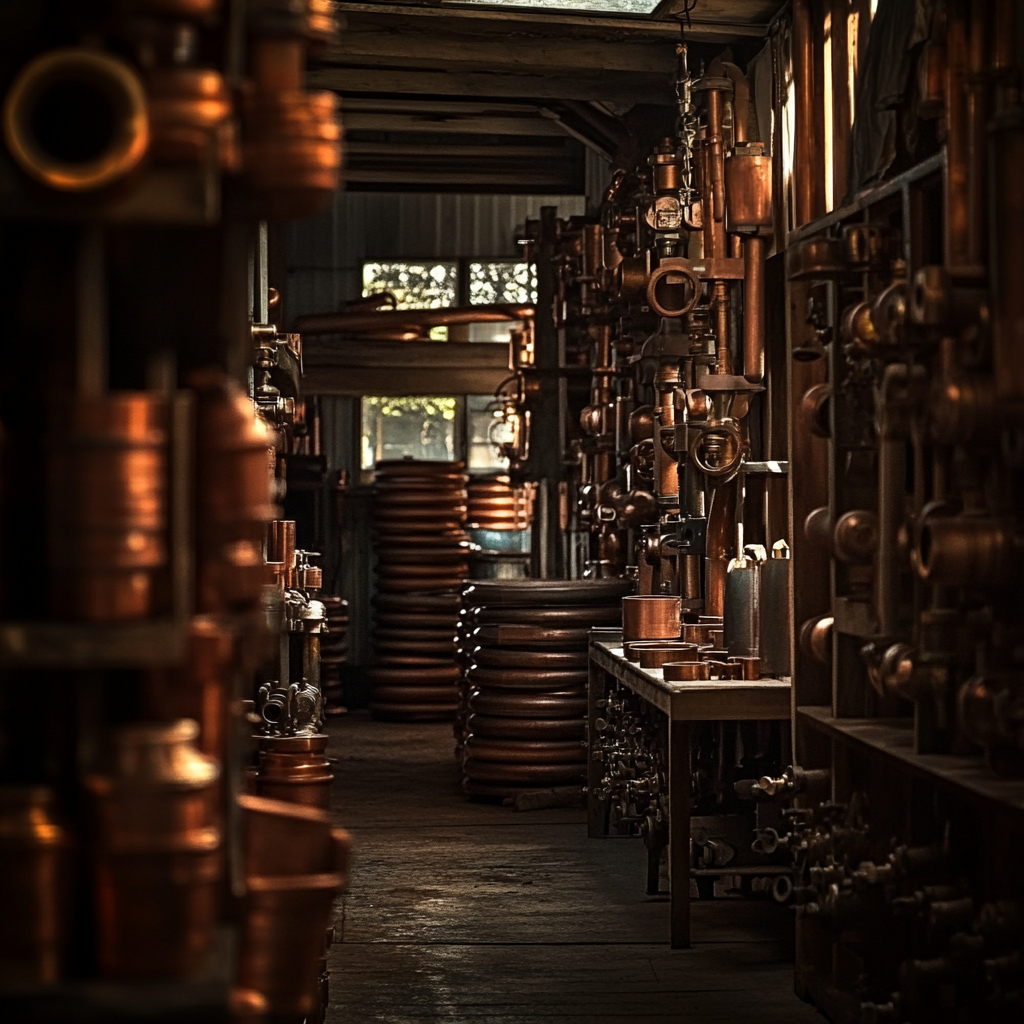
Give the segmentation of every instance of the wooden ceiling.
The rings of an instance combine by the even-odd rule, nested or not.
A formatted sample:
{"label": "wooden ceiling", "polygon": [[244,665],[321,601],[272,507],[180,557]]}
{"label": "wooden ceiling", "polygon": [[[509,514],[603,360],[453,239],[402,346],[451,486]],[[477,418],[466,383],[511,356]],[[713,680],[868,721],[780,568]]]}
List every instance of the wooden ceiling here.
{"label": "wooden ceiling", "polygon": [[742,60],[758,50],[783,0],[698,0],[685,22],[686,0],[663,0],[652,16],[612,16],[578,13],[545,13],[519,7],[461,6],[443,1],[380,0],[374,3],[342,2],[334,4],[344,24],[339,44],[325,52],[309,75],[311,86],[339,92],[348,142],[348,188],[360,190],[439,191],[572,194],[584,190],[584,146],[611,160],[628,152],[632,122],[673,118],[676,47],[683,24],[693,67],[730,43]]}

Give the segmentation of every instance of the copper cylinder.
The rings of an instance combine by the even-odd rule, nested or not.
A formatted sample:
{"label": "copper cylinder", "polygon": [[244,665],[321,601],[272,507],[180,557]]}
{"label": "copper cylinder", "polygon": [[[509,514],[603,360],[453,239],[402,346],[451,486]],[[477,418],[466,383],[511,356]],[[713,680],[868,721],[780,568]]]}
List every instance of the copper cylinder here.
{"label": "copper cylinder", "polygon": [[794,165],[795,169],[795,227],[800,227],[824,213],[824,174],[823,141],[819,134],[815,95],[815,53],[811,0],[794,0],[792,11],[793,25],[793,76],[795,88],[796,110]]}
{"label": "copper cylinder", "polygon": [[746,379],[754,384],[763,381],[765,369],[765,297],[764,284],[765,262],[765,240],[757,235],[743,239],[744,272],[743,317],[743,372]]}
{"label": "copper cylinder", "polygon": [[55,818],[53,790],[39,786],[2,786],[0,790],[0,905],[0,979],[52,984],[60,978],[67,933],[69,836]]}
{"label": "copper cylinder", "polygon": [[679,638],[681,631],[681,601],[680,597],[651,595],[633,595],[622,598],[622,633],[624,641],[635,640],[672,639]]}
{"label": "copper cylinder", "polygon": [[163,396],[144,392],[121,392],[97,398],[76,398],[62,405],[57,414],[61,421],[52,447],[49,470],[50,554],[53,605],[57,615],[94,621],[118,621],[149,616],[157,610],[157,579],[167,560],[167,413]]}
{"label": "copper cylinder", "polygon": [[1012,523],[988,518],[961,516],[947,518],[927,517],[920,527],[916,555],[919,575],[926,581],[942,585],[984,590],[1003,588],[1019,582],[1022,565],[1022,543]]}
{"label": "copper cylinder", "polygon": [[658,669],[668,662],[678,662],[692,660],[697,661],[697,646],[688,643],[668,644],[648,643],[638,647],[639,661],[640,667],[644,669]]}
{"label": "copper cylinder", "polygon": [[736,482],[734,480],[715,489],[708,524],[707,536],[705,612],[710,615],[724,616],[726,578],[734,537],[736,506]]}
{"label": "copper cylinder", "polygon": [[732,155],[725,161],[726,211],[726,227],[729,232],[743,234],[762,234],[773,226],[772,187],[772,157],[750,154]]}
{"label": "copper cylinder", "polygon": [[330,808],[330,791],[333,777],[326,751],[328,735],[308,736],[265,736],[260,738],[260,760],[257,778],[257,792],[262,797],[326,809]]}
{"label": "copper cylinder", "polygon": [[218,765],[195,749],[199,728],[196,722],[184,719],[168,725],[144,724],[123,727],[114,734],[114,764],[108,775],[87,777],[86,786],[93,798],[97,843],[95,863],[98,913],[98,953],[102,972],[108,976],[139,978],[180,976],[197,968],[207,953],[216,918],[221,836],[217,806]]}
{"label": "copper cylinder", "polygon": [[740,657],[730,658],[730,663],[738,664],[740,671],[740,678],[747,681],[758,680],[761,676],[761,658],[754,656],[738,656]]}

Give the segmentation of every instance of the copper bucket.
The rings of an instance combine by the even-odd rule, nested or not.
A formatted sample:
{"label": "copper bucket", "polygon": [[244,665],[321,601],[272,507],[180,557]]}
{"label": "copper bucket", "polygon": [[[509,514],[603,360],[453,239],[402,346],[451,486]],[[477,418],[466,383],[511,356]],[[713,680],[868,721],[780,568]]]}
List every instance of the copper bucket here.
{"label": "copper bucket", "polygon": [[624,641],[638,640],[679,639],[682,628],[681,617],[681,598],[672,596],[632,595],[622,598],[622,633]]}
{"label": "copper bucket", "polygon": [[328,738],[325,734],[306,737],[260,737],[260,763],[257,775],[258,795],[278,800],[326,809],[330,807],[330,792],[333,776],[326,753]]}

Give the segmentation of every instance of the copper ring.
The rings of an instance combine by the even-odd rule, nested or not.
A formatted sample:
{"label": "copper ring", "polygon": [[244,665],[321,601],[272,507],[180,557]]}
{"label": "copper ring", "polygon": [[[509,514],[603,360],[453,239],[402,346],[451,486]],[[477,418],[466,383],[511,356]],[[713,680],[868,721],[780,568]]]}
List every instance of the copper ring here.
{"label": "copper ring", "polygon": [[488,782],[520,782],[529,784],[548,785],[576,782],[586,776],[586,763],[549,765],[496,763],[467,757],[463,763],[463,773],[470,779]]}
{"label": "copper ring", "polygon": [[489,668],[558,669],[586,669],[589,661],[588,651],[523,650],[510,648],[477,647],[471,654],[477,665]]}
{"label": "copper ring", "polygon": [[452,667],[456,668],[454,661],[455,650],[453,639],[441,642],[417,640],[413,641],[389,640],[384,645],[384,650],[380,653],[417,654],[439,658],[445,656],[452,658]]}
{"label": "copper ring", "polygon": [[450,627],[454,629],[455,621],[453,614],[445,614],[409,613],[407,612],[393,613],[380,611],[375,616],[375,624],[381,628],[397,628]]}
{"label": "copper ring", "polygon": [[368,708],[374,716],[382,719],[391,720],[420,721],[448,721],[454,716],[457,706],[454,701],[449,705],[434,705],[427,703],[386,704],[371,701]]}
{"label": "copper ring", "polygon": [[631,581],[616,578],[603,580],[544,580],[530,579],[511,581],[475,581],[472,590],[467,591],[467,602],[484,607],[496,605],[535,607],[539,604],[555,605],[607,604],[618,600],[632,589]]}
{"label": "copper ring", "polygon": [[460,597],[459,593],[441,592],[425,592],[420,594],[404,595],[377,595],[372,602],[376,608],[398,611],[421,611],[429,613],[434,613],[450,609],[455,616],[460,606]]}
{"label": "copper ring", "polygon": [[449,549],[468,543],[469,539],[461,525],[457,528],[429,533],[418,533],[400,529],[388,531],[374,531],[373,540],[375,545],[386,545],[390,548],[408,548],[416,550],[435,548]]}
{"label": "copper ring", "polygon": [[505,689],[537,690],[548,691],[586,685],[588,678],[587,670],[580,671],[543,669],[518,669],[474,667],[467,674],[467,679],[474,685]]}
{"label": "copper ring", "polygon": [[439,566],[433,565],[382,563],[377,567],[378,578],[392,578],[401,579],[406,578],[429,577],[449,575],[465,576],[469,569],[468,563],[461,562],[455,564]]}
{"label": "copper ring", "polygon": [[466,756],[485,761],[530,765],[577,764],[586,760],[586,745],[581,741],[510,740],[489,738],[470,734],[465,743]]}
{"label": "copper ring", "polygon": [[432,486],[425,486],[421,488],[375,488],[375,503],[382,506],[403,505],[430,506],[439,503],[464,504],[468,501],[468,491],[460,488],[443,488]]}
{"label": "copper ring", "polygon": [[386,668],[374,667],[367,670],[367,677],[371,683],[383,685],[413,685],[426,682],[433,684],[450,681],[455,682],[459,676],[457,667],[450,663],[445,665],[398,668],[390,667]]}
{"label": "copper ring", "polygon": [[600,625],[617,625],[621,619],[621,610],[617,605],[576,608],[562,607],[519,609],[500,607],[483,607],[472,609],[473,617],[478,624],[507,624],[540,625],[555,627],[582,628],[590,628]]}
{"label": "copper ring", "polygon": [[449,669],[455,667],[451,658],[434,657],[430,655],[404,654],[392,654],[377,650],[374,657],[375,662],[374,671],[398,669],[402,670],[411,668],[432,669],[444,667]]}
{"label": "copper ring", "polygon": [[457,591],[464,581],[464,577],[460,575],[453,576],[434,576],[418,578],[410,580],[402,579],[390,579],[386,578],[378,580],[378,592],[382,593],[401,594],[419,591],[428,592],[434,592],[440,590],[448,590]]}
{"label": "copper ring", "polygon": [[449,704],[455,699],[456,692],[453,686],[374,686],[372,693],[372,698],[375,703],[384,704],[424,703],[433,702]]}
{"label": "copper ring", "polygon": [[710,679],[710,668],[707,662],[692,661],[688,662],[667,662],[662,667],[665,681],[697,681]]}
{"label": "copper ring", "polygon": [[640,667],[644,669],[658,669],[668,662],[694,661],[698,660],[698,650],[695,645],[682,643],[673,644],[641,646],[637,649]]}
{"label": "copper ring", "polygon": [[439,547],[424,549],[382,548],[377,551],[378,565],[400,564],[405,565],[431,565],[464,564],[471,553],[468,544],[457,544],[446,548]]}
{"label": "copper ring", "polygon": [[528,719],[472,714],[467,719],[466,726],[469,732],[475,735],[507,739],[538,739],[561,740],[584,739],[586,730],[586,722],[581,718],[557,719]]}
{"label": "copper ring", "polygon": [[475,628],[472,635],[475,642],[486,645],[503,647],[528,645],[586,647],[589,640],[589,629],[549,629],[538,626],[486,625]]}
{"label": "copper ring", "polygon": [[587,700],[585,695],[574,697],[555,696],[548,694],[535,694],[531,695],[503,692],[496,694],[477,691],[469,697],[469,706],[473,712],[488,716],[549,720],[554,718],[581,719],[587,714]]}

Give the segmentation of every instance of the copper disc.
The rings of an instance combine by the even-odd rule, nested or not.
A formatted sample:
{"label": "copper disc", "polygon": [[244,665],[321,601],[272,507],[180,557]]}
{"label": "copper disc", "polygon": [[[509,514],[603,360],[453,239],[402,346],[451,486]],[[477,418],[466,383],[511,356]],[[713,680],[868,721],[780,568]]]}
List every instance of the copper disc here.
{"label": "copper disc", "polygon": [[376,551],[379,565],[399,564],[404,566],[413,565],[424,565],[437,566],[453,564],[465,564],[471,553],[470,546],[466,545],[455,545],[450,548],[433,547],[426,549],[382,547]]}
{"label": "copper disc", "polygon": [[472,638],[478,643],[495,646],[549,645],[585,648],[589,640],[589,629],[550,629],[540,626],[486,625],[473,630]]}
{"label": "copper disc", "polygon": [[462,543],[469,543],[469,538],[460,526],[452,530],[416,533],[403,529],[376,531],[373,536],[374,546],[386,546],[390,549],[405,548],[420,550],[431,548],[449,548]]}
{"label": "copper disc", "polygon": [[417,667],[429,669],[443,667],[452,669],[453,665],[451,657],[441,658],[429,655],[405,654],[392,654],[378,650],[375,654],[375,669],[387,669],[396,668],[403,669]]}
{"label": "copper disc", "polygon": [[478,666],[497,669],[508,668],[539,669],[586,669],[588,665],[588,655],[587,651],[528,650],[505,648],[477,647],[472,653],[473,659]]}
{"label": "copper disc", "polygon": [[376,719],[400,721],[449,721],[455,715],[456,705],[453,701],[450,705],[434,705],[427,703],[385,704],[370,701],[369,709]]}
{"label": "copper disc", "polygon": [[378,461],[375,465],[375,473],[386,475],[405,472],[418,475],[425,474],[462,473],[465,469],[465,462],[461,460],[445,461],[441,460],[409,459],[389,459]]}
{"label": "copper disc", "polygon": [[385,629],[396,629],[434,627],[441,627],[455,629],[455,617],[449,614],[400,613],[379,611],[375,616],[375,620],[377,627]]}
{"label": "copper disc", "polygon": [[582,718],[558,719],[532,719],[501,717],[471,714],[466,723],[467,731],[473,735],[509,739],[581,740],[585,737],[586,723]]}
{"label": "copper disc", "polygon": [[413,505],[417,507],[432,507],[436,505],[465,505],[469,499],[467,490],[457,488],[443,488],[432,485],[426,485],[420,488],[407,489],[394,487],[375,489],[375,502],[380,507],[389,507]]}
{"label": "copper disc", "polygon": [[582,780],[586,774],[586,764],[514,764],[483,761],[467,756],[463,763],[463,772],[469,778],[476,781],[504,783],[520,783],[540,785],[551,785],[571,783]]}
{"label": "copper disc", "polygon": [[558,628],[583,628],[588,629],[596,626],[617,625],[621,622],[621,608],[617,605],[612,606],[531,608],[518,609],[503,607],[479,607],[474,610],[474,618],[480,624],[507,624],[540,625]]}
{"label": "copper disc", "polygon": [[386,594],[378,595],[373,599],[373,603],[377,608],[398,611],[421,611],[431,613],[451,609],[454,618],[460,606],[460,594],[448,592],[440,593],[425,592],[420,594]]}
{"label": "copper disc", "polygon": [[485,693],[477,692],[470,695],[469,704],[472,711],[489,716],[494,716],[533,719],[575,718],[580,719],[587,714],[587,700],[585,695],[570,697],[547,694]]}
{"label": "copper disc", "polygon": [[378,591],[382,593],[401,594],[420,591],[429,592],[440,590],[458,590],[464,580],[462,576],[432,576],[412,579],[386,579],[378,580]]}
{"label": "copper disc", "polygon": [[446,642],[454,644],[454,630],[442,627],[435,629],[386,629],[378,628],[373,631],[374,643],[380,642],[385,646],[392,641],[425,641],[429,643],[435,643]]}
{"label": "copper disc", "polygon": [[480,760],[527,765],[576,764],[586,761],[586,745],[581,741],[511,740],[490,738],[471,734],[465,742],[466,755]]}
{"label": "copper disc", "polygon": [[588,671],[537,669],[521,669],[474,667],[467,674],[467,678],[472,684],[502,689],[531,690],[551,691],[587,685]]}
{"label": "copper disc", "polygon": [[449,565],[412,565],[388,563],[383,563],[378,566],[377,571],[378,577],[391,578],[411,578],[430,577],[440,575],[465,575],[469,570],[469,563],[462,562]]}

